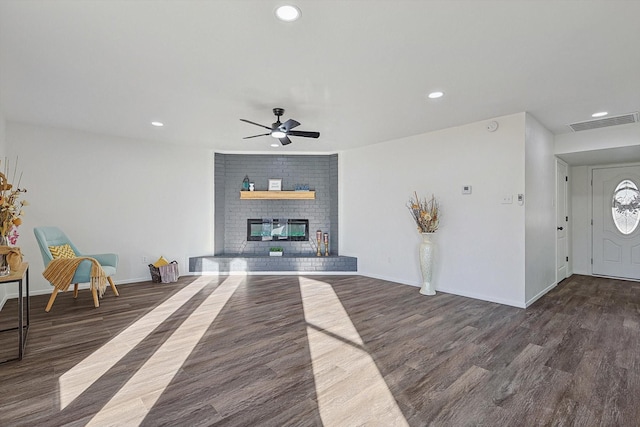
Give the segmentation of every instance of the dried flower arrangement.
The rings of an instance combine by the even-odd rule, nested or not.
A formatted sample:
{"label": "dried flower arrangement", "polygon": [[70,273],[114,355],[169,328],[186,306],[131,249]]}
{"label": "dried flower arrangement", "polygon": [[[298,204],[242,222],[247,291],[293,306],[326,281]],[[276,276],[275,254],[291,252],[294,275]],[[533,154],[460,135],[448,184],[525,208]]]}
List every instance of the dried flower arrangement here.
{"label": "dried flower arrangement", "polygon": [[418,231],[421,233],[431,233],[437,231],[439,224],[439,205],[434,195],[428,200],[425,198],[421,200],[420,199],[415,191],[413,196],[407,204],[407,206],[417,225]]}
{"label": "dried flower arrangement", "polygon": [[[27,193],[26,189],[20,187],[22,172],[15,188],[8,181],[6,175],[8,172],[8,162],[5,161],[5,173],[0,172],[0,239],[13,245],[15,245],[19,236],[18,232],[18,228],[22,223],[21,215],[24,215],[23,207],[28,205],[27,200],[19,200],[22,193]],[[16,171],[14,169],[13,180],[15,182]]]}

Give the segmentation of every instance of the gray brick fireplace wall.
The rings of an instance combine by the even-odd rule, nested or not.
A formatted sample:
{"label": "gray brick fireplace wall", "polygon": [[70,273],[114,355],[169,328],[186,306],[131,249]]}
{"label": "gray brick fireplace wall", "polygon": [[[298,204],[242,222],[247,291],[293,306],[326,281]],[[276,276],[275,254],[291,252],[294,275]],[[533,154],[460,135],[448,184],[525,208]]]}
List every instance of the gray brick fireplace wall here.
{"label": "gray brick fireplace wall", "polygon": [[[216,255],[230,254],[267,255],[270,246],[282,246],[286,255],[303,255],[315,253],[315,232],[319,229],[329,234],[331,255],[337,255],[338,241],[338,155],[253,155],[216,153],[214,165],[215,241],[214,246]],[[300,218],[309,220],[309,231],[311,242],[246,242],[247,220],[250,218],[280,218],[293,219]],[[294,190],[295,184],[308,184],[311,190],[316,190],[316,200],[240,200],[240,192],[245,175],[249,176],[250,181],[255,183],[255,190],[267,190],[269,178],[282,178],[282,190]]]}

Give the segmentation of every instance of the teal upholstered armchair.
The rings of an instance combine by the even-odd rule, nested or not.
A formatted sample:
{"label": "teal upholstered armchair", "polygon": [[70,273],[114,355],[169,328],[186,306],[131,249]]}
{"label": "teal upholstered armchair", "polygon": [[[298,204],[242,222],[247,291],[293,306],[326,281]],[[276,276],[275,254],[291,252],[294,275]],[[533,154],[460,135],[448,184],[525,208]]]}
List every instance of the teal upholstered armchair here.
{"label": "teal upholstered armchair", "polygon": [[[82,253],[69,239],[62,230],[56,227],[35,227],[34,233],[42,255],[45,269],[54,258],[49,248],[51,246],[59,246],[67,244],[72,248],[76,256],[90,257],[96,259],[104,271],[111,288],[117,297],[119,294],[111,276],[115,274],[117,270],[118,260],[118,255],[111,253],[90,255]],[[90,277],[92,263],[88,260],[84,260],[79,264],[71,281],[74,285],[74,298],[78,298],[78,283],[87,283],[91,281],[91,275]],[[59,290],[55,287],[45,310],[48,312],[51,308]],[[95,308],[99,306],[97,290],[95,286],[92,290]]]}

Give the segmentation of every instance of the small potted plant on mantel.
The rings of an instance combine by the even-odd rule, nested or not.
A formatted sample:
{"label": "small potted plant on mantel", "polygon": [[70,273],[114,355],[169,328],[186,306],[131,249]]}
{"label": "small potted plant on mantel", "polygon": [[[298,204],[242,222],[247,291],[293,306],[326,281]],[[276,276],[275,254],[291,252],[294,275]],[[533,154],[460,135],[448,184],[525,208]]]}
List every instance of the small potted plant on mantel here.
{"label": "small potted plant on mantel", "polygon": [[282,256],[283,254],[283,248],[281,247],[270,247],[269,251],[269,255],[272,256]]}

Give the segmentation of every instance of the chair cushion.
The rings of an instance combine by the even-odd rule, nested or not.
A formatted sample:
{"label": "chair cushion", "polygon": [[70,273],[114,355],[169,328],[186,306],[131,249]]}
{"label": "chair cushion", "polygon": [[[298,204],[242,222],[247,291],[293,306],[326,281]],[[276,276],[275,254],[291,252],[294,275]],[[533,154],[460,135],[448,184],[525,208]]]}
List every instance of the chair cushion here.
{"label": "chair cushion", "polygon": [[[91,279],[90,276],[92,263],[90,261],[86,260],[81,262],[76,271],[73,278],[71,283],[89,283]],[[106,276],[113,276],[116,272],[116,268],[111,266],[102,266]]]}
{"label": "chair cushion", "polygon": [[48,246],[49,250],[51,253],[54,259],[61,258],[75,258],[76,254],[75,253],[69,244],[66,244],[58,246]]}

